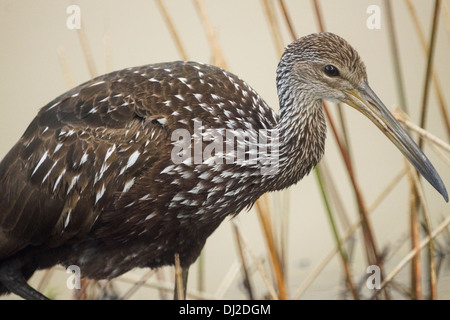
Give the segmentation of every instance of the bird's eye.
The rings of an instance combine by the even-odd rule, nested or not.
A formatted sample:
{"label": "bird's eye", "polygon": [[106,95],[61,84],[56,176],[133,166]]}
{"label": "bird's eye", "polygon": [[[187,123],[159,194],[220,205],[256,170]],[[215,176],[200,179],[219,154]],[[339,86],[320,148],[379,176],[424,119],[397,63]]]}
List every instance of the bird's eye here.
{"label": "bird's eye", "polygon": [[324,70],[325,74],[331,77],[336,77],[340,75],[339,71],[338,70],[335,66],[331,65],[326,65],[324,68]]}

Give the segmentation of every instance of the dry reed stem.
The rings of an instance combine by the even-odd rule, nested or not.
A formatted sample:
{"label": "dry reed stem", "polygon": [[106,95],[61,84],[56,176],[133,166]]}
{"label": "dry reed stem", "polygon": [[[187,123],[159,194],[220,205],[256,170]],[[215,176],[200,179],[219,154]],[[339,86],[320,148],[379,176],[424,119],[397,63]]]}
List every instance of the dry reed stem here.
{"label": "dry reed stem", "polygon": [[315,15],[317,24],[318,24],[319,31],[324,32],[326,29],[321,9],[318,0],[312,0],[314,8]]}
{"label": "dry reed stem", "polygon": [[431,144],[430,146],[432,150],[436,153],[447,166],[450,166],[450,157],[449,157],[442,152],[441,149],[437,148],[434,144]]}
{"label": "dry reed stem", "polygon": [[239,256],[241,260],[243,273],[243,281],[244,287],[248,294],[248,296],[250,300],[254,300],[254,297],[251,283],[248,271],[247,263],[243,249],[242,245],[242,241],[240,237],[240,235],[235,224],[232,224],[233,232],[239,255]]}
{"label": "dry reed stem", "polygon": [[287,271],[285,267],[288,265],[288,254],[289,234],[290,200],[290,190],[286,189],[270,194],[274,208],[277,208],[275,213],[273,214],[275,222],[278,228],[276,228],[275,236],[278,236],[277,239],[280,261],[285,273],[287,279]]}
{"label": "dry reed stem", "polygon": [[265,15],[269,25],[273,40],[275,44],[275,47],[278,57],[282,57],[281,56],[283,52],[283,42],[276,17],[275,11],[274,9],[273,2],[268,0],[262,0],[261,3],[264,10]]}
{"label": "dry reed stem", "polygon": [[393,114],[396,119],[410,129],[414,131],[419,134],[422,138],[434,144],[439,147],[448,152],[450,152],[450,144],[447,143],[432,134],[428,131],[422,128],[414,123],[409,119],[408,115],[403,112],[399,109],[397,108]]}
{"label": "dry reed stem", "polygon": [[[410,228],[411,248],[414,249],[418,248],[420,244],[419,221],[418,217],[417,192],[416,187],[414,183],[410,167],[406,158],[403,158],[405,167],[410,185],[411,190],[410,194],[409,205]],[[422,300],[422,279],[421,275],[422,271],[422,266],[420,256],[418,253],[411,261],[411,290],[410,294],[413,299],[418,300]]]}
{"label": "dry reed stem", "polygon": [[[409,163],[408,166],[409,175],[412,177],[416,191],[423,208],[423,212],[425,223],[425,228],[428,234],[431,235],[432,230],[429,210],[417,172],[413,168]],[[432,300],[437,300],[437,290],[436,283],[437,279],[436,274],[436,267],[433,241],[430,241],[429,244],[430,281],[430,291]]]}
{"label": "dry reed stem", "polygon": [[[429,88],[431,76],[435,47],[437,33],[439,13],[441,0],[435,0],[435,4],[434,8],[432,24],[431,30],[430,41],[427,57],[426,72],[424,82],[424,86],[422,104],[420,120],[420,127],[425,128],[427,115],[428,104]],[[418,142],[419,147],[423,147],[423,140],[420,138]]]}
{"label": "dry reed stem", "polygon": [[338,119],[340,126],[341,134],[343,143],[347,153],[349,157],[352,155],[350,147],[350,142],[348,130],[347,131],[346,119],[344,115],[344,112],[346,105],[342,103],[339,103],[335,106],[337,107]]}
{"label": "dry reed stem", "polygon": [[95,63],[90,45],[85,32],[85,28],[79,28],[81,29],[77,29],[77,33],[82,49],[85,59],[90,75],[91,79],[97,76],[98,74],[98,70]]}
{"label": "dry reed stem", "polygon": [[130,289],[122,295],[121,300],[125,300],[128,299],[142,287],[156,272],[154,269],[152,269],[148,271],[137,281],[136,281]]}
{"label": "dry reed stem", "polygon": [[63,75],[64,78],[68,89],[75,87],[75,82],[72,75],[64,47],[60,46],[57,49],[57,55]]}
{"label": "dry reed stem", "polygon": [[394,68],[394,73],[397,90],[399,96],[400,104],[408,113],[408,105],[406,101],[405,89],[403,78],[403,74],[401,69],[400,56],[398,46],[398,41],[396,36],[394,20],[392,12],[391,0],[384,0],[384,5],[387,18],[388,32],[389,44],[390,44],[393,62]]}
{"label": "dry reed stem", "polygon": [[112,56],[111,37],[107,34],[105,33],[103,37],[103,42],[105,50],[105,72],[108,73],[112,71],[113,71],[113,60]]}
{"label": "dry reed stem", "polygon": [[182,275],[182,268],[180,262],[179,254],[177,253],[176,252],[174,258],[175,262],[175,276],[176,280],[177,296],[178,300],[183,300],[185,299],[184,294],[184,289]]}
{"label": "dry reed stem", "polygon": [[297,39],[298,37],[296,33],[286,5],[284,0],[279,0],[279,4],[281,9],[287,26],[290,33],[291,39]]}
{"label": "dry reed stem", "polygon": [[445,25],[447,33],[447,34],[450,38],[450,12],[446,1],[444,1],[443,0],[442,5],[445,21]]}
{"label": "dry reed stem", "polygon": [[168,29],[180,55],[182,60],[188,60],[188,58],[187,54],[178,32],[172,19],[165,5],[163,0],[155,0],[156,3],[166,25]]}
{"label": "dry reed stem", "polygon": [[194,5],[202,23],[212,52],[213,64],[222,68],[228,70],[228,67],[224,56],[221,48],[218,41],[215,29],[213,27],[207,11],[206,6],[204,0],[193,0]]}
{"label": "dry reed stem", "polygon": [[396,186],[406,173],[406,168],[404,167],[399,170],[399,171],[387,185],[382,191],[368,207],[368,212],[373,212],[376,208],[384,199],[394,188]]}
{"label": "dry reed stem", "polygon": [[75,300],[90,300],[89,296],[90,297],[91,296],[88,292],[88,291],[90,288],[90,283],[94,280],[85,279],[87,278],[82,278],[81,281],[81,286],[80,290],[76,290],[73,295]]}
{"label": "dry reed stem", "polygon": [[287,300],[287,293],[284,272],[279,256],[276,246],[276,244],[273,232],[273,225],[270,216],[269,208],[267,198],[267,194],[264,194],[256,203],[257,212],[262,228],[267,247],[268,247],[269,255],[276,283],[277,283],[279,299],[282,300]]}
{"label": "dry reed stem", "polygon": [[[447,112],[447,108],[444,95],[442,89],[441,83],[433,65],[432,64],[431,69],[433,83],[438,101],[440,109],[445,126],[447,130],[447,134],[450,138],[450,120],[449,116]],[[415,27],[425,54],[427,55],[429,49],[423,29],[421,24],[416,10],[414,6],[410,0],[405,0],[405,2],[412,18]],[[445,1],[442,3],[445,4]]]}
{"label": "dry reed stem", "polygon": [[243,234],[240,230],[240,229],[237,217],[235,217],[232,221],[233,224],[235,224],[237,232],[238,232],[244,246],[246,250],[247,251],[254,262],[256,267],[258,270],[262,278],[265,283],[270,295],[273,300],[279,300],[278,294],[277,293],[262,265],[261,263],[255,254],[253,250],[243,235]]}
{"label": "dry reed stem", "polygon": [[444,221],[439,224],[439,226],[435,228],[431,235],[422,240],[419,247],[410,251],[397,265],[393,270],[383,281],[380,285],[380,290],[378,290],[373,294],[372,299],[376,298],[383,288],[390,283],[393,279],[406,265],[409,261],[433,239],[442,232],[443,232],[450,223],[450,215],[448,215]]}

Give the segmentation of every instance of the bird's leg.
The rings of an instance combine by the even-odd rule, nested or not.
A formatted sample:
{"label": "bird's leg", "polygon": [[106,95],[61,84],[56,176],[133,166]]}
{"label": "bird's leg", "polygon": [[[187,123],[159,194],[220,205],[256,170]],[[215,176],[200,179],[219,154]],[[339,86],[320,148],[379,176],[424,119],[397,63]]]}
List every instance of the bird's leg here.
{"label": "bird's leg", "polygon": [[0,283],[4,285],[10,292],[18,295],[25,299],[30,300],[48,300],[48,298],[30,286],[28,284],[25,278],[22,273],[21,269],[22,265],[19,261],[15,260],[0,267]]}
{"label": "bird's leg", "polygon": [[2,276],[2,284],[10,291],[18,295],[27,300],[50,300],[46,296],[41,293],[30,286],[28,284],[22,276],[18,275],[17,277],[8,277],[8,280],[5,280]]}

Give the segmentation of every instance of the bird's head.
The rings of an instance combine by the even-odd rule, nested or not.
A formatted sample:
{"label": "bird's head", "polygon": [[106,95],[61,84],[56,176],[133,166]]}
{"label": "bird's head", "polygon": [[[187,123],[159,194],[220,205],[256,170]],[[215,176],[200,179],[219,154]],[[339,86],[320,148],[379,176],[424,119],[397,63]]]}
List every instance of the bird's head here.
{"label": "bird's head", "polygon": [[312,34],[301,38],[287,46],[277,69],[277,85],[281,104],[288,103],[300,95],[307,95],[309,100],[326,100],[334,102],[342,102],[358,110],[371,120],[396,146],[433,187],[448,201],[448,195],[444,184],[433,166],[425,155],[397,121],[370,87],[368,83],[366,70],[365,66],[356,50],[349,45],[343,38],[329,32]]}

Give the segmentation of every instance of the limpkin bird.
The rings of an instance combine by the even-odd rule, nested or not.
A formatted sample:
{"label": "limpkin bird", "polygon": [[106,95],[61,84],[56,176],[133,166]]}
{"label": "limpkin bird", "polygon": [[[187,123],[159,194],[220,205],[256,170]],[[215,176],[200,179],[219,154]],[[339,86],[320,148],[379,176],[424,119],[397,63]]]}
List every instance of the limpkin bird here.
{"label": "limpkin bird", "polygon": [[369,87],[365,67],[357,52],[343,38],[331,33],[319,33],[303,37],[287,46],[278,65],[276,81],[281,111],[277,115],[248,84],[235,75],[215,66],[183,61],[154,64],[117,71],[93,79],[59,96],[41,109],[20,139],[0,163],[0,293],[12,292],[28,299],[46,298],[26,282],[36,270],[58,265],[78,265],[84,278],[111,279],[137,267],[153,268],[174,264],[174,255],[178,254],[182,268],[186,271],[199,255],[208,237],[227,216],[236,214],[250,206],[264,193],[289,187],[309,173],[322,157],[326,132],[322,101],[343,102],[357,109],[374,122],[426,179],[448,200],[446,188],[431,163]]}

